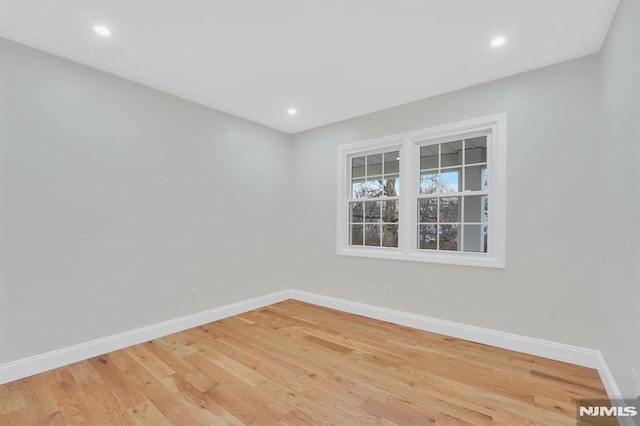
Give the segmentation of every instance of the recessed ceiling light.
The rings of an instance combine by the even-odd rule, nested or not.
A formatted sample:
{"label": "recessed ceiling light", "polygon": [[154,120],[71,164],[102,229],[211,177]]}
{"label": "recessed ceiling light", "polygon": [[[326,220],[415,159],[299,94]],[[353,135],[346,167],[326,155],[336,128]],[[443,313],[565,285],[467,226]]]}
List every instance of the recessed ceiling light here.
{"label": "recessed ceiling light", "polygon": [[111,30],[108,28],[102,25],[98,25],[94,26],[94,31],[99,35],[103,37],[109,37],[111,34]]}
{"label": "recessed ceiling light", "polygon": [[294,108],[289,108],[287,111],[288,114],[292,116],[297,114],[297,110]]}
{"label": "recessed ceiling light", "polygon": [[490,44],[491,44],[491,46],[495,48],[503,46],[506,42],[506,38],[502,36],[498,36],[494,38],[493,38]]}

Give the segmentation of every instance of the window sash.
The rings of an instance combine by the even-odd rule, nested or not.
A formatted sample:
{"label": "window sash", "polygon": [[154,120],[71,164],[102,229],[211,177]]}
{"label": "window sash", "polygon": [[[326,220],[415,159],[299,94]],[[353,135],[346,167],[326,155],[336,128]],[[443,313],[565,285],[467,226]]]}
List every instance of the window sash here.
{"label": "window sash", "polygon": [[[389,208],[388,202],[397,202],[394,207],[401,211],[399,193],[402,189],[400,149],[387,148],[357,153],[348,157],[348,175],[349,195],[346,205],[348,212],[348,225],[346,230],[348,234],[348,246],[372,249],[384,248],[397,250],[399,246],[400,221],[399,214],[395,221],[387,221],[383,214],[383,210]],[[366,210],[369,203],[380,203],[378,221],[368,221]],[[369,171],[370,164],[369,157],[381,155],[380,169],[370,176]],[[355,203],[362,203],[362,221],[353,222],[352,206]],[[364,159],[364,168],[363,175],[353,176],[354,164],[355,159]],[[381,195],[369,196],[368,182],[381,182],[380,187]],[[356,180],[365,182],[363,196],[354,197],[353,185]],[[394,181],[394,195],[385,195],[385,183],[387,179],[399,179],[397,186]],[[378,231],[378,244],[374,245],[370,232],[377,227]],[[386,171],[387,164],[398,161],[398,170],[394,167],[392,171]],[[386,155],[397,156],[397,160],[386,162]],[[361,232],[361,237],[356,240],[358,244],[353,244],[354,237]],[[386,239],[389,235],[387,231],[391,234],[390,241]],[[394,229],[396,237],[393,239]],[[361,227],[361,231],[355,231]]]}
{"label": "window sash", "polygon": [[[453,135],[448,137],[415,143],[413,163],[416,173],[411,176],[418,185],[417,192],[413,194],[412,206],[416,211],[414,249],[420,251],[438,252],[474,253],[487,256],[488,249],[486,243],[491,232],[490,224],[484,218],[488,206],[484,203],[491,204],[491,189],[488,184],[489,164],[489,152],[492,144],[491,132],[486,131]],[[423,193],[423,176],[440,176],[448,170],[459,171],[457,177],[457,191]],[[422,200],[435,200],[435,221],[421,221]],[[480,220],[474,221],[466,219],[467,210],[466,203],[471,202],[471,197],[481,197],[478,215]],[[447,220],[442,211],[442,199],[456,199],[456,220]],[[466,157],[474,149],[471,141],[481,139],[485,147],[485,162],[480,155],[480,162]],[[480,168],[479,184],[480,190],[468,189],[467,170]],[[455,233],[455,249],[440,247],[444,228]],[[459,150],[451,165],[444,164],[446,153],[442,151],[445,146],[451,148],[452,145]],[[436,163],[424,167],[423,159],[432,157],[422,157],[422,148],[428,148],[428,152],[435,153]],[[441,183],[437,182],[435,190],[443,190]],[[471,237],[477,233],[477,243],[473,244]],[[433,236],[426,235],[434,232]],[[485,188],[485,175],[487,179]]]}

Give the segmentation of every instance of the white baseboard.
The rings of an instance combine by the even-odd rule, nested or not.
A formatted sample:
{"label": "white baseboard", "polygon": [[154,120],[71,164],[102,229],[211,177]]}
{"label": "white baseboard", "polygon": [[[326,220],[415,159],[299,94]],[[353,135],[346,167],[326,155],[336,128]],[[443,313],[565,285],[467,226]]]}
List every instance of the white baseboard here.
{"label": "white baseboard", "polygon": [[239,314],[273,304],[290,298],[290,290],[286,290],[223,306],[129,331],[49,352],[0,365],[0,384],[6,383],[76,362],[134,345],[157,338]]}
{"label": "white baseboard", "polygon": [[298,290],[290,289],[254,298],[137,329],[0,365],[0,384],[6,383],[66,365],[144,342],[266,306],[289,299],[293,299],[350,313],[475,342],[524,353],[597,369],[610,398],[621,398],[620,392],[610,371],[600,351],[502,332],[390,309]]}
{"label": "white baseboard", "polygon": [[[610,399],[622,399],[621,393],[619,389],[616,384],[612,374],[608,367],[602,354],[598,351],[599,365],[597,369],[604,386]],[[636,424],[634,420],[630,417],[626,417],[618,416],[617,418],[620,426],[635,426]]]}
{"label": "white baseboard", "polygon": [[598,364],[597,369],[604,386],[610,398],[622,398],[621,393],[614,379],[612,374],[607,365],[603,356],[600,351],[596,351],[598,352]]}
{"label": "white baseboard", "polygon": [[607,393],[610,398],[621,398],[620,393],[601,353],[597,350],[568,345],[469,325],[424,316],[317,294],[298,290],[290,290],[290,295],[293,299],[309,303],[409,327],[515,351],[591,368],[597,369]]}

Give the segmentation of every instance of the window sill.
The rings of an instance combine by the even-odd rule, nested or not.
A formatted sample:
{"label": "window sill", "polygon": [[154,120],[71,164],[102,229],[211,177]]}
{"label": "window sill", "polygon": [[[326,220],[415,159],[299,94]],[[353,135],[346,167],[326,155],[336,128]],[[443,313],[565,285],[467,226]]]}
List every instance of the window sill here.
{"label": "window sill", "polygon": [[337,254],[341,256],[349,256],[379,259],[397,260],[419,262],[455,265],[494,268],[505,269],[505,263],[499,259],[486,254],[464,253],[447,253],[439,252],[435,253],[423,252],[412,252],[408,253],[395,249],[389,249],[373,247],[369,248],[348,247],[337,250]]}

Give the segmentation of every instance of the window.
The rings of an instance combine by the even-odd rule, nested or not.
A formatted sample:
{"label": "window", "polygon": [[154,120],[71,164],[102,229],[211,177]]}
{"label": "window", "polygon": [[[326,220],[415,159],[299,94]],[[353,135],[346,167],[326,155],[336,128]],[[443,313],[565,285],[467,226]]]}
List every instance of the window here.
{"label": "window", "polygon": [[369,257],[492,267],[505,267],[506,132],[506,116],[502,114],[454,124],[345,145],[338,146],[338,254]]}
{"label": "window", "polygon": [[360,246],[398,247],[398,235],[399,187],[400,183],[399,172],[399,150],[351,158],[351,197],[349,201],[350,246]]}
{"label": "window", "polygon": [[441,143],[428,143],[419,147],[419,194],[417,198],[418,217],[417,248],[423,250],[456,251],[487,253],[488,243],[487,235],[488,227],[488,201],[487,134]]}

